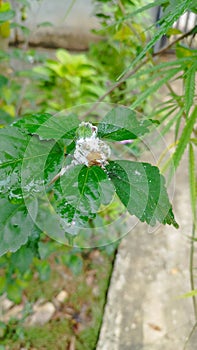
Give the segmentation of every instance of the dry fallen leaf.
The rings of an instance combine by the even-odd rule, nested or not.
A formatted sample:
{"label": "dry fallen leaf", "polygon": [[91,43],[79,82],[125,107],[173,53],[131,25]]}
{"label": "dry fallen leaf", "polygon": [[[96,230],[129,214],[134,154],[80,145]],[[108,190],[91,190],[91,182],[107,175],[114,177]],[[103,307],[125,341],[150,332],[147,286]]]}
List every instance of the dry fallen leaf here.
{"label": "dry fallen leaf", "polygon": [[160,326],[157,325],[152,323],[148,323],[149,327],[156,331],[161,331],[162,330]]}

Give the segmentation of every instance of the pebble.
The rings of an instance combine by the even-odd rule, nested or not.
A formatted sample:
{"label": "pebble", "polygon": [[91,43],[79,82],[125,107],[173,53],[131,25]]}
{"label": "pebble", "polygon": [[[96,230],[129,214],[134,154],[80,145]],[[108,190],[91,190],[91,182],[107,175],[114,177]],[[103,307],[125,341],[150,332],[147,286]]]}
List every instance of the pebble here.
{"label": "pebble", "polygon": [[14,302],[13,302],[7,298],[5,294],[1,296],[0,299],[0,310],[1,312],[5,312],[9,310],[14,304]]}
{"label": "pebble", "polygon": [[19,320],[20,318],[21,320],[22,316],[23,305],[17,305],[13,307],[7,312],[5,314],[1,316],[0,320],[3,322],[8,323],[11,318],[15,318]]}
{"label": "pebble", "polygon": [[60,303],[64,303],[65,299],[69,298],[68,297],[68,295],[67,291],[63,290],[56,296],[56,300]]}
{"label": "pebble", "polygon": [[43,325],[50,321],[55,312],[55,306],[50,302],[46,302],[45,304],[41,305],[34,305],[33,310],[33,315],[29,317],[28,321],[28,325],[34,326],[37,325]]}

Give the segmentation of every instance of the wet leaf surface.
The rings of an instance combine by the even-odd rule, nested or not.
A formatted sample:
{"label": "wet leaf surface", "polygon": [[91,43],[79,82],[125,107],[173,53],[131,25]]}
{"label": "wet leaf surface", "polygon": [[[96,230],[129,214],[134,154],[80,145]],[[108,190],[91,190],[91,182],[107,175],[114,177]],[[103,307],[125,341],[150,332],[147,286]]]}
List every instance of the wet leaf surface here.
{"label": "wet leaf surface", "polygon": [[141,118],[137,118],[136,112],[128,108],[124,107],[116,107],[109,112],[103,119],[101,123],[98,126],[98,135],[99,137],[114,141],[120,141],[124,140],[135,139],[149,132],[149,128],[152,122],[147,119]]}
{"label": "wet leaf surface", "polygon": [[173,214],[171,205],[169,201],[165,185],[165,179],[159,172],[158,168],[148,163],[135,162],[123,160],[119,160],[112,162],[106,167],[110,177],[116,189],[117,194],[122,202],[126,207],[131,215],[137,216],[141,221],[145,221],[152,226],[156,224],[157,221],[164,224],[171,224],[178,227]]}

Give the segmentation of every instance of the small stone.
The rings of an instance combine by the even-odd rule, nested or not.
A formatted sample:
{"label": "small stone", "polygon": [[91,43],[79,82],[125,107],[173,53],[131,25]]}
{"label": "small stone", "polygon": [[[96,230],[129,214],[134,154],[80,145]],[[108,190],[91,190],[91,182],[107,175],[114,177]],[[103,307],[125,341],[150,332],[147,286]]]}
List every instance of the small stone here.
{"label": "small stone", "polygon": [[56,300],[60,303],[64,303],[65,299],[69,298],[68,297],[68,295],[67,291],[63,290],[56,296]]}
{"label": "small stone", "polygon": [[13,302],[7,298],[5,294],[1,296],[0,301],[0,310],[1,312],[5,312],[11,308],[14,304],[14,302]]}
{"label": "small stone", "polygon": [[98,286],[94,286],[92,290],[93,295],[97,297],[100,295],[100,290]]}
{"label": "small stone", "polygon": [[34,305],[33,310],[34,314],[29,318],[28,323],[30,325],[43,325],[50,321],[55,312],[55,306],[50,302],[48,302],[42,305]]}
{"label": "small stone", "polygon": [[19,320],[23,317],[22,316],[23,305],[17,305],[13,307],[7,312],[3,315],[1,317],[1,321],[7,323],[11,318],[15,318],[15,319]]}

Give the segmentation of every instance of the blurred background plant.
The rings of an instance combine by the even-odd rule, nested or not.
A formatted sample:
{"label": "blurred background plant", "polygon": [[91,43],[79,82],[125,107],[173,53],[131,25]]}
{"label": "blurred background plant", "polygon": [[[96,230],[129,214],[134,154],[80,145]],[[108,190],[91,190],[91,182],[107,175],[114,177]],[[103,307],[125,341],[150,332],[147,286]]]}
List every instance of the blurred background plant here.
{"label": "blurred background plant", "polygon": [[[196,236],[196,190],[197,186],[195,153],[196,145],[196,103],[195,78],[197,67],[197,50],[185,44],[184,37],[194,41],[197,30],[196,24],[190,29],[175,28],[174,25],[186,11],[197,13],[195,1],[169,1],[165,0],[146,3],[142,1],[118,0],[95,0],[95,13],[100,22],[101,28],[96,32],[101,40],[97,43],[92,43],[88,52],[77,54],[60,49],[51,55],[41,50],[34,50],[28,46],[29,29],[23,24],[19,24],[16,20],[15,13],[9,2],[0,2],[0,126],[4,127],[13,122],[15,118],[22,117],[35,112],[47,112],[54,113],[78,104],[100,101],[123,104],[135,109],[155,122],[154,124],[163,136],[174,128],[174,139],[160,157],[164,172],[173,160],[175,171],[186,149],[189,153],[189,171],[193,226],[191,241],[190,274],[192,294],[195,313],[197,318],[196,294],[194,274],[194,251]],[[51,267],[63,263],[75,275],[82,273],[89,253],[70,248],[60,247],[57,243],[45,238],[42,232],[37,232],[15,253],[9,253],[0,258],[1,274],[0,293],[7,293],[8,298],[19,304],[28,293],[29,286],[35,279],[43,282],[51,278]],[[99,219],[106,223],[118,216],[122,209],[115,202]],[[117,244],[100,249],[104,257],[109,256],[108,273],[110,274],[113,257]],[[156,26],[147,11],[159,5],[164,11],[157,21]],[[19,11],[22,21],[26,19],[26,9],[31,6],[30,1],[18,1]],[[17,47],[7,47],[11,28],[15,28]],[[132,152],[136,156],[140,155],[139,139],[131,145],[126,145],[127,149],[132,146]],[[168,90],[168,98],[162,103],[158,92],[164,85]],[[173,80],[178,80],[182,86],[182,93],[175,91],[172,85]],[[165,34],[167,47],[161,47],[156,52],[155,47]],[[17,30],[22,30],[25,35],[25,43],[21,44],[17,38]],[[173,56],[166,60],[165,54],[173,49]],[[166,159],[168,149],[172,149],[172,157]],[[38,297],[35,291],[32,295],[32,300]],[[101,320],[101,315],[97,325],[97,333]],[[104,290],[108,287],[106,282]],[[103,300],[100,305],[102,310]],[[92,345],[96,340],[96,334]]]}

